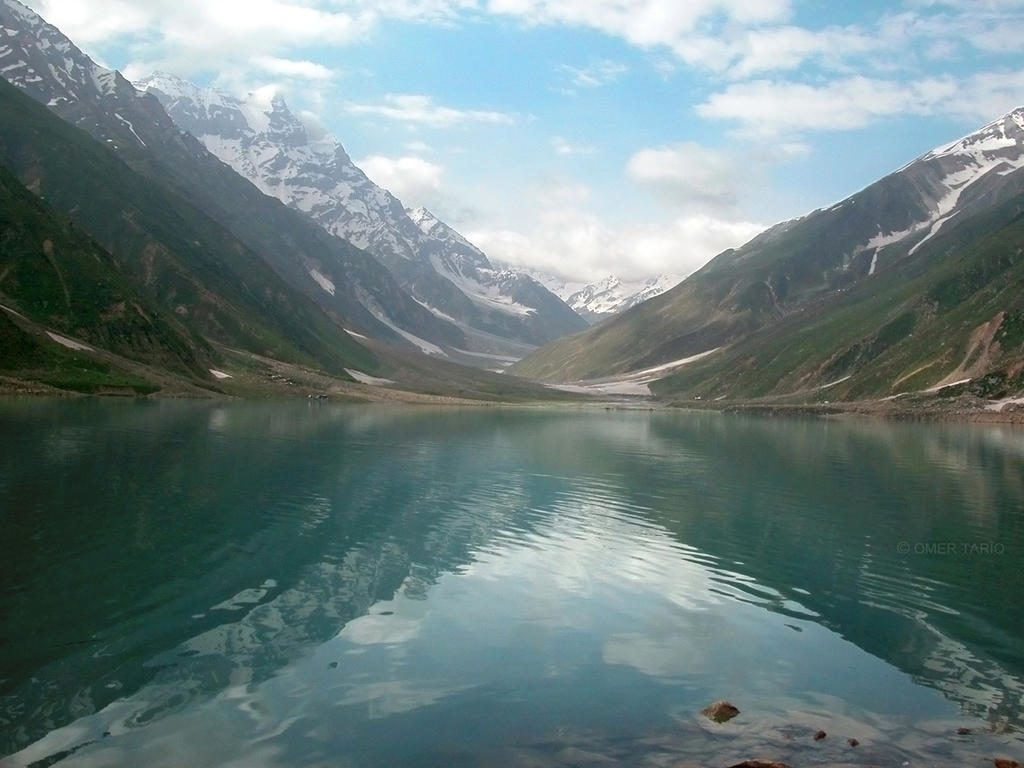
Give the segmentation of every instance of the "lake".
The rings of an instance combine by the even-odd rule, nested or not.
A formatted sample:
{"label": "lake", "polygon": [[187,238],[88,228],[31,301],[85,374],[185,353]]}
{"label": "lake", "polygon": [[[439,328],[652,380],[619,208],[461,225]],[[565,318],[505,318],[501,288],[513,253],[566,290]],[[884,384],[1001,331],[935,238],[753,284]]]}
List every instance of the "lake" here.
{"label": "lake", "polygon": [[[997,755],[1024,757],[1024,431],[1007,427],[922,425],[591,408],[446,409],[309,404],[110,401],[0,400],[0,753],[2,766],[409,766],[728,765],[749,758],[777,758],[795,766],[832,762],[889,765],[979,765]],[[722,725],[699,713],[718,698],[731,700],[742,714]]]}

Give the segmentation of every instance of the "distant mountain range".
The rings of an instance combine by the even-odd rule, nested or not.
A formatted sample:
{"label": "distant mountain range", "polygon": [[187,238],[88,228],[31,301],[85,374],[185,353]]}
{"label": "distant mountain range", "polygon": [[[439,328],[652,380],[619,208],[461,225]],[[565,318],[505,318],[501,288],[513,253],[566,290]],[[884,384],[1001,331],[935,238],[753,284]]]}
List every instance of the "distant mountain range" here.
{"label": "distant mountain range", "polygon": [[667,373],[674,363],[708,353],[651,386],[663,396],[725,399],[798,395],[836,399],[899,395],[953,385],[950,392],[972,386],[979,392],[1013,391],[1024,387],[1024,154],[1024,109],[1018,109],[960,140],[934,150],[838,204],[772,227],[739,249],[726,251],[673,289],[576,336],[551,343],[512,368],[517,373],[550,381],[586,380],[660,367]]}
{"label": "distant mountain range", "polygon": [[238,99],[159,74],[135,85],[89,59],[69,39],[16,0],[0,1],[0,280],[0,388],[34,385],[88,392],[223,391],[243,394],[269,387],[393,386],[436,395],[512,399],[558,396],[529,381],[566,382],[641,374],[664,399],[847,399],[969,392],[992,399],[1024,391],[1024,109],[1015,110],[966,137],[935,149],[838,204],[774,226],[740,248],[725,251],[684,281],[670,275],[632,283],[611,277],[589,286],[491,262],[481,250],[426,209],[411,210],[367,178],[333,137],[315,138],[279,97]]}
{"label": "distant mountain range", "polygon": [[[234,386],[219,368],[229,364],[266,372],[265,379],[284,380],[273,368],[276,360],[313,376],[317,370],[340,380],[384,376],[408,388],[488,397],[511,391],[543,396],[543,390],[509,378],[477,374],[445,362],[474,344],[470,334],[411,296],[385,266],[363,250],[331,234],[303,214],[262,193],[171,120],[155,97],[140,92],[119,74],[96,65],[55,28],[15,0],[0,0],[0,70],[7,82],[0,83],[0,163],[11,173],[0,209],[18,222],[17,210],[26,215],[20,248],[8,247],[0,264],[0,303],[7,307],[3,337],[20,349],[40,343],[45,353],[6,357],[9,376],[52,381],[54,367],[74,368],[61,380],[90,390],[123,387],[115,382],[174,378],[173,387],[214,389]],[[154,336],[150,343],[112,343],[99,350],[68,337],[63,345],[41,331],[61,328],[100,345],[96,334],[134,312],[151,320]],[[70,287],[62,258],[75,259],[60,243],[88,242],[116,273],[80,265],[92,283]],[[55,285],[19,259],[42,250],[58,279]],[[402,349],[433,352],[438,363],[428,364],[404,355]],[[40,206],[28,217],[25,194],[38,197]],[[465,355],[467,360],[494,367],[492,359]],[[41,244],[26,252],[33,237]],[[70,229],[64,240],[52,234]],[[101,309],[99,326],[90,320]]]}
{"label": "distant mountain range", "polygon": [[[279,95],[265,101],[254,95],[244,100],[194,85],[172,75],[160,73],[139,81],[136,87],[157,97],[178,126],[199,138],[208,150],[263,191],[313,219],[327,231],[372,254],[393,273],[405,290],[438,318],[463,332],[468,350],[518,356],[524,349],[585,328],[585,324],[564,303],[523,272],[494,268],[483,252],[426,210],[410,211],[392,194],[373,183],[352,161],[339,141],[330,136],[314,139]],[[319,270],[312,277],[329,293],[334,282],[332,275]],[[424,334],[426,340],[444,345],[447,340]]]}
{"label": "distant mountain range", "polygon": [[582,317],[592,324],[608,318],[667,291],[682,281],[683,277],[678,275],[663,275],[641,280],[627,281],[613,275],[592,283],[565,280],[539,270],[527,269],[528,274],[559,297]]}

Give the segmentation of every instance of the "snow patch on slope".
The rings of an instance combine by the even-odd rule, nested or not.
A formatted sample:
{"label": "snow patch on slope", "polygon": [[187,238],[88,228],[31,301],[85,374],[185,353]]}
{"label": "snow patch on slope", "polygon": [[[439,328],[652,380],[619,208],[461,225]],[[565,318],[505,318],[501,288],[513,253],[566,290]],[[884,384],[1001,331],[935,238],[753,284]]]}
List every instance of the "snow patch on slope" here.
{"label": "snow patch on slope", "polygon": [[[178,125],[198,137],[210,152],[246,178],[264,193],[309,216],[329,232],[369,252],[388,267],[420,303],[430,302],[433,314],[451,323],[455,318],[480,330],[507,329],[511,338],[532,336],[537,330],[535,315],[543,323],[553,311],[554,297],[544,298],[540,286],[524,285],[521,274],[495,270],[481,250],[425,209],[408,210],[389,192],[375,184],[350,158],[339,141],[331,136],[314,135],[270,87],[240,98],[198,87],[169,74],[158,73],[136,84],[158,98]],[[440,281],[402,280],[409,275],[425,275],[418,265],[427,264],[465,295],[481,311],[468,315],[465,302],[445,299]],[[490,322],[487,318],[492,311],[510,316],[522,323]],[[406,274],[403,261],[411,263]]]}
{"label": "snow patch on slope", "polygon": [[721,346],[688,357],[672,361],[643,370],[597,380],[582,381],[571,384],[551,385],[552,388],[564,391],[584,394],[605,395],[652,396],[649,384],[664,378],[672,372],[687,365],[710,356],[719,351]]}
{"label": "snow patch on slope", "polygon": [[[521,316],[529,316],[535,313],[537,309],[517,303],[513,298],[502,291],[497,281],[499,277],[496,270],[475,270],[476,276],[468,275],[444,262],[440,256],[431,256],[430,261],[435,270],[454,284],[477,305],[509,314]],[[486,283],[481,280],[480,275],[490,279]]]}
{"label": "snow patch on slope", "polygon": [[85,351],[90,352],[94,351],[90,346],[61,335],[50,331],[45,331],[51,340],[63,346],[76,351]]}
{"label": "snow patch on slope", "polygon": [[360,383],[373,386],[383,386],[395,384],[395,381],[389,379],[377,377],[352,369],[345,368],[345,371],[354,379]]}
{"label": "snow patch on slope", "polygon": [[367,306],[376,319],[418,348],[425,354],[446,357],[448,356],[446,352],[438,346],[415,335],[403,329],[388,318],[386,314],[378,308],[373,306]]}
{"label": "snow patch on slope", "polygon": [[991,173],[1006,175],[1024,167],[1024,107],[1010,113],[975,132],[952,143],[934,149],[902,168],[898,173],[902,173],[919,164],[936,163],[947,172],[937,183],[947,191],[929,204],[931,215],[900,232],[884,233],[880,232],[858,250],[876,249],[869,275],[874,273],[878,252],[885,247],[927,230],[924,236],[908,252],[911,256],[941,231],[944,225],[958,214],[957,207],[967,189],[984,179]]}
{"label": "snow patch on slope", "polygon": [[326,292],[333,296],[336,294],[336,286],[332,281],[316,269],[310,269],[309,274],[320,287]]}

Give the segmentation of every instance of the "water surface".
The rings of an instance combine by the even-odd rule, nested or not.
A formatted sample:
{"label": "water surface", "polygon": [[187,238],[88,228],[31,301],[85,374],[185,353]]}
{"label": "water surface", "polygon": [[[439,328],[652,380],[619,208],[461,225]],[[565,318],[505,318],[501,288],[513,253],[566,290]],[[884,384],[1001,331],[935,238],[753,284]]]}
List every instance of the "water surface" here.
{"label": "water surface", "polygon": [[[766,419],[693,413],[556,409],[440,409],[289,404],[5,401],[0,405],[0,752],[11,765],[284,766],[560,766],[612,761],[661,767],[686,758],[715,765],[770,756],[800,766],[829,761],[950,766],[1024,752],[1024,432],[1012,428]],[[699,710],[720,697],[732,700],[743,714],[721,727],[698,716]]]}

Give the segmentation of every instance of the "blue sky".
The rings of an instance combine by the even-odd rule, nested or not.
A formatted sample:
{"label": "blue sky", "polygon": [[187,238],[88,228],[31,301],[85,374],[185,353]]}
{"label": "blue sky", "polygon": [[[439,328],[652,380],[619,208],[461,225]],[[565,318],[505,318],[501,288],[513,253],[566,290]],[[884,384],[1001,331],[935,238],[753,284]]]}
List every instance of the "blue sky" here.
{"label": "blue sky", "polygon": [[411,205],[427,205],[495,256],[585,280],[613,272],[631,278],[660,273],[685,274],[724,248],[741,244],[765,226],[835,202],[919,155],[1024,104],[1024,0],[847,0],[833,3],[780,0],[222,0],[29,0],[32,5],[101,62],[137,77],[160,68],[237,94],[272,84],[313,123],[335,134],[369,175]]}

